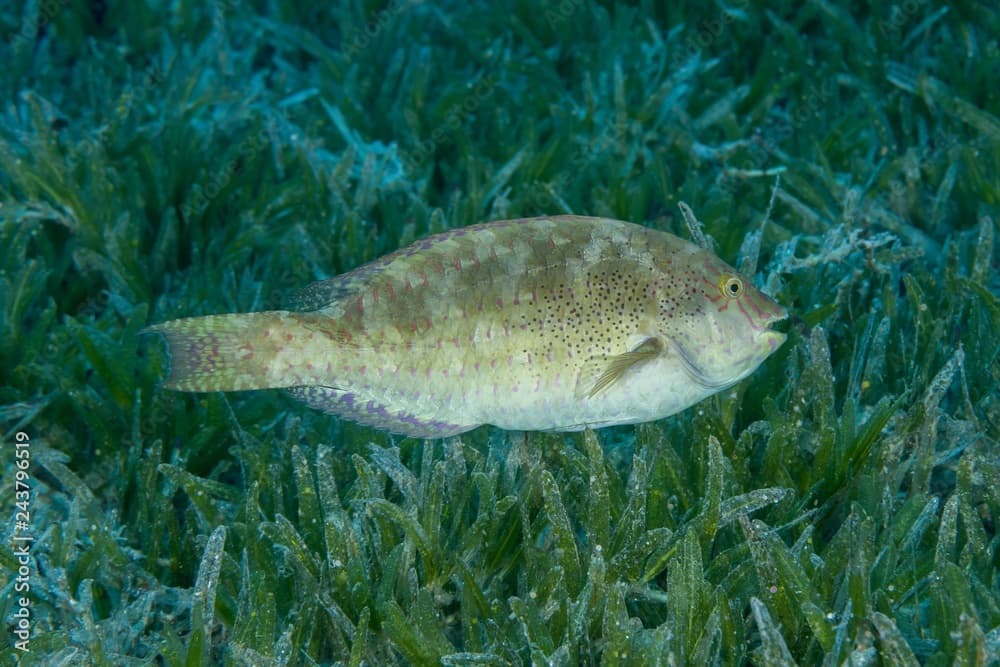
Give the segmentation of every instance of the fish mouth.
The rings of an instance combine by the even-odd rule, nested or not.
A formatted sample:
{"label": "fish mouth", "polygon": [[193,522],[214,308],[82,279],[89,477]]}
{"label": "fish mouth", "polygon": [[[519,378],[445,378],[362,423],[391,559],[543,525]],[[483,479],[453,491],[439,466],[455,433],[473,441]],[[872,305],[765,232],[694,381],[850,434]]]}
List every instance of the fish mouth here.
{"label": "fish mouth", "polygon": [[769,303],[765,306],[758,305],[757,312],[760,322],[763,327],[767,328],[777,323],[787,320],[789,316],[788,310],[783,306],[768,299]]}
{"label": "fish mouth", "polygon": [[[788,311],[783,307],[779,305],[778,310],[763,320],[763,328],[760,332],[759,339],[769,347],[769,353],[773,353],[779,347],[787,340],[787,332],[782,330],[788,328]],[[778,324],[778,328],[774,327]]]}

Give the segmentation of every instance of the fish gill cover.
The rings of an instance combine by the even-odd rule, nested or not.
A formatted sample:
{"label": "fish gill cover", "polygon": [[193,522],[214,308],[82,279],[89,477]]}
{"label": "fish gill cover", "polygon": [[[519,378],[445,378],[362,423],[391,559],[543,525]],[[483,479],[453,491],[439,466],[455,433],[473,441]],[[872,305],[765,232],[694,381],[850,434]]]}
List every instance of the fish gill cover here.
{"label": "fish gill cover", "polygon": [[[1000,192],[1000,13],[988,3],[685,3],[519,2],[215,3],[61,0],[0,6],[0,89],[0,405],[3,475],[5,663],[36,664],[902,664],[995,665],[1000,647],[1000,461],[1000,305],[996,235]],[[788,338],[752,375],[683,413],[649,423],[567,434],[515,433],[484,426],[447,440],[404,438],[315,412],[275,392],[179,394],[160,387],[168,362],[162,346],[139,334],[148,325],[184,317],[280,309],[303,285],[342,274],[433,234],[490,220],[566,215],[616,218],[691,239],[678,207],[683,200],[696,211],[711,251],[789,311]],[[330,302],[328,287],[303,294],[302,307]]]}

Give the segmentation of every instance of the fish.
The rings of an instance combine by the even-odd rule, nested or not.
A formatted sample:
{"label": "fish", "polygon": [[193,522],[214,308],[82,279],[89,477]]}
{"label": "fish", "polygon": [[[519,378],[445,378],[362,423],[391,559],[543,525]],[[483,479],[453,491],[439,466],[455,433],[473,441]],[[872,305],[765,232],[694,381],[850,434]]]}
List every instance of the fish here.
{"label": "fish", "polygon": [[309,406],[380,430],[421,438],[445,438],[488,424],[511,431],[574,431],[657,420],[675,414],[747,377],[787,339],[785,334],[770,327],[787,317],[787,311],[710,251],[674,235],[629,222],[596,217],[559,215],[487,222],[440,233],[300,291],[286,310],[182,318],[145,328],[166,338],[171,370],[161,386],[180,392],[202,392],[283,389]]}

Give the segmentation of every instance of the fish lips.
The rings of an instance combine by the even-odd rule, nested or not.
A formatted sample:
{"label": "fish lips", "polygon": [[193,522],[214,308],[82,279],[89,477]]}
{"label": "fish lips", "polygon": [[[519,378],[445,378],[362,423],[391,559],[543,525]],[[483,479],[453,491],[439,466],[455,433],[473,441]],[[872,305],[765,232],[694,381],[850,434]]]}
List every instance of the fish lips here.
{"label": "fish lips", "polygon": [[758,333],[757,337],[760,342],[767,347],[768,355],[777,350],[787,339],[787,334],[782,331],[773,329],[772,326],[785,321],[788,319],[788,311],[782,306],[775,304],[778,308],[775,312],[768,315],[762,322],[763,326]]}

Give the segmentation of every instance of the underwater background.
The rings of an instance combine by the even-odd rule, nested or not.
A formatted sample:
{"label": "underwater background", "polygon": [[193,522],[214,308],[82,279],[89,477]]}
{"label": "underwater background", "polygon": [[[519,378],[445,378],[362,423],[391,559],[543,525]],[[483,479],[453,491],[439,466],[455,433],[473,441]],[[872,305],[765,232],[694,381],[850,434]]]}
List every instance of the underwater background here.
{"label": "underwater background", "polygon": [[[0,491],[5,665],[530,665],[841,665],[986,665],[1000,662],[1000,282],[996,244],[1000,192],[1000,10],[989,2],[636,2],[382,2],[38,0],[0,4]],[[565,213],[615,217],[687,236],[679,201],[694,209],[719,253],[790,310],[789,340],[748,380],[661,422],[580,434],[507,433],[487,426],[446,442],[395,437],[306,409],[280,392],[184,395],[161,390],[165,350],[139,329],[175,317],[275,308],[295,288],[346,271],[430,233],[491,219]]]}

